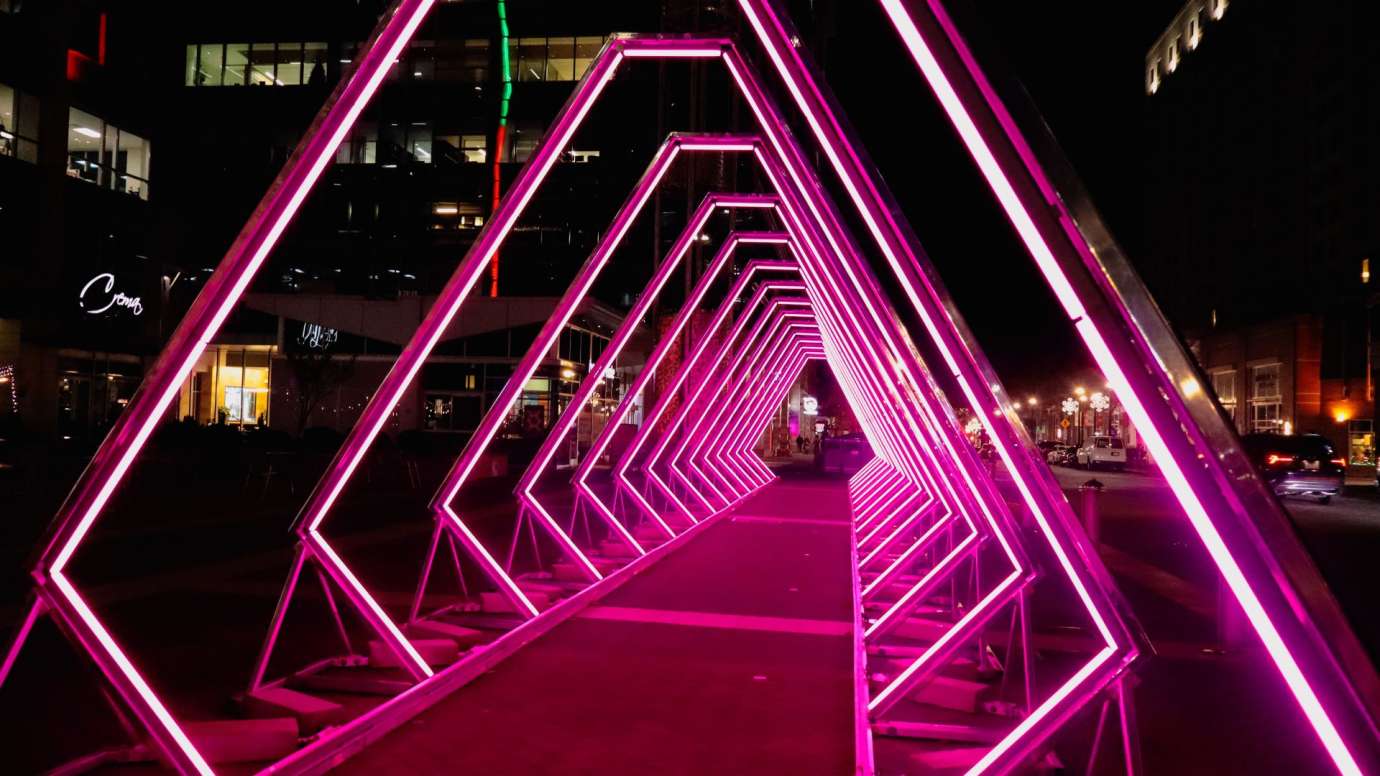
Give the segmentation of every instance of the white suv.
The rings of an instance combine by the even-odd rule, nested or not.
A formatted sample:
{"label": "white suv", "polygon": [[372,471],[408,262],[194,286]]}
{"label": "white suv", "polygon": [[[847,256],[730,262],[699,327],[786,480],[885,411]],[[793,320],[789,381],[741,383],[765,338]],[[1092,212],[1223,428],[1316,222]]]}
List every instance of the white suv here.
{"label": "white suv", "polygon": [[1085,441],[1077,450],[1075,456],[1076,463],[1081,466],[1085,466],[1090,469],[1102,467],[1116,469],[1124,469],[1127,463],[1126,452],[1123,442],[1119,437],[1101,436],[1094,436]]}

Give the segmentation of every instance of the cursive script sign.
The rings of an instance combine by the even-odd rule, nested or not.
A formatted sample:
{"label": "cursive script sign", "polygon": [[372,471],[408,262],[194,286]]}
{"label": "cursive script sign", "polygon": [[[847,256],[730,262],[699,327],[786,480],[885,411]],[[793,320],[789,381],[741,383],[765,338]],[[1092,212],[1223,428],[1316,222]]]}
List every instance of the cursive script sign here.
{"label": "cursive script sign", "polygon": [[325,350],[338,341],[339,333],[337,329],[324,327],[318,324],[308,323],[303,323],[301,331],[297,339],[298,343],[312,349],[318,349]]}
{"label": "cursive script sign", "polygon": [[83,286],[79,296],[79,304],[88,314],[99,315],[116,308],[128,310],[134,316],[140,316],[144,309],[140,297],[134,297],[121,292],[114,291],[116,277],[111,273],[101,273],[92,278]]}

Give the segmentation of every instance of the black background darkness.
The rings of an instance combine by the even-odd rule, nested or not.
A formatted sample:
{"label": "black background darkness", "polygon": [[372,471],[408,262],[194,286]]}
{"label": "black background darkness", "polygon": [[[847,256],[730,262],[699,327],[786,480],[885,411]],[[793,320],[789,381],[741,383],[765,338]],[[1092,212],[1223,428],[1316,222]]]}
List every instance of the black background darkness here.
{"label": "black background darkness", "polygon": [[[815,44],[830,85],[978,339],[1009,389],[1036,388],[1054,376],[1072,379],[1090,367],[1084,351],[943,115],[876,3],[840,3],[831,22],[835,34]],[[962,4],[955,14],[964,31],[979,44],[979,55],[1017,79],[1026,89],[1085,184],[1110,229],[1147,280],[1141,246],[1144,155],[1140,147],[1145,99],[1142,86],[1145,52],[1173,18],[1181,2],[1143,0],[1100,7],[984,0]],[[1152,294],[1173,292],[1151,286]]]}

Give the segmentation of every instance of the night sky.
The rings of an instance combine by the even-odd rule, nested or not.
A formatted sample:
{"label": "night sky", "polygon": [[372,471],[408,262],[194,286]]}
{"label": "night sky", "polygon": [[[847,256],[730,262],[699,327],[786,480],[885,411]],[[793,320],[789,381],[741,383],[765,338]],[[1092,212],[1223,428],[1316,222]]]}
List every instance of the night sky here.
{"label": "night sky", "polygon": [[[837,34],[823,56],[831,85],[976,335],[1011,391],[1035,390],[1055,376],[1073,378],[1090,369],[1082,348],[955,137],[928,97],[929,92],[874,4],[845,4],[836,21]],[[1139,149],[1144,104],[1142,87],[1144,54],[1183,3],[1147,0],[1116,5],[1115,13],[1089,13],[1085,7],[983,0],[974,4],[979,21],[1010,69],[1026,88],[1085,183],[1113,233],[1135,263],[1140,248],[1143,156]]]}

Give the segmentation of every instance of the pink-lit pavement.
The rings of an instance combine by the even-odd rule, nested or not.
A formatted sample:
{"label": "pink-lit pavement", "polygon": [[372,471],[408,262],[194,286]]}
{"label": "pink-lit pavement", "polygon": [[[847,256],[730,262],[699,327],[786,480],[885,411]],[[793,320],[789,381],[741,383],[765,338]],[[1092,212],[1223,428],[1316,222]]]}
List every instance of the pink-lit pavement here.
{"label": "pink-lit pavement", "polygon": [[840,774],[854,771],[850,539],[844,482],[790,478],[772,485],[609,596],[502,662],[493,670],[346,762],[339,772],[366,774],[458,773],[495,774]]}

